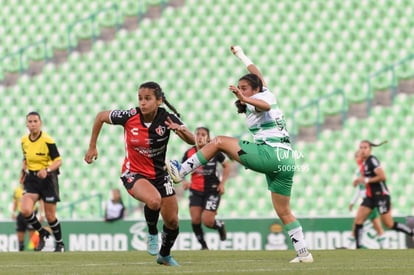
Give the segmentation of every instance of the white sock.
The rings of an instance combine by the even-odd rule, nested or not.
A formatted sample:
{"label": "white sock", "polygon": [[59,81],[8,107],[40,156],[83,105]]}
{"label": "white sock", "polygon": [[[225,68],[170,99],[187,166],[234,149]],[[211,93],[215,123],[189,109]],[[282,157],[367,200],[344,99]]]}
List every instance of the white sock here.
{"label": "white sock", "polygon": [[184,162],[181,164],[180,175],[182,177],[183,177],[190,173],[200,166],[202,165],[202,164],[198,157],[198,153],[194,154]]}
{"label": "white sock", "polygon": [[296,251],[298,256],[306,256],[309,254],[304,237],[304,236],[301,225],[288,231],[288,235],[289,235],[292,241],[294,248]]}
{"label": "white sock", "polygon": [[379,244],[380,248],[383,248],[384,247],[384,243],[386,239],[384,235],[380,235],[382,236],[377,236],[377,241]]}

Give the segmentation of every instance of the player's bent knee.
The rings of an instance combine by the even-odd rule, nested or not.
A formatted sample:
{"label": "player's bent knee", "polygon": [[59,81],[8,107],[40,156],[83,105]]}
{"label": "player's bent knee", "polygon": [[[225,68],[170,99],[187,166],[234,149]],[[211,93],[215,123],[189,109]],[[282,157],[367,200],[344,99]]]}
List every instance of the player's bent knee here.
{"label": "player's bent knee", "polygon": [[176,218],[168,219],[164,219],[164,223],[166,227],[172,230],[178,229],[179,225],[178,217]]}
{"label": "player's bent knee", "polygon": [[215,224],[215,217],[203,217],[203,224],[208,227],[211,228],[213,228]]}
{"label": "player's bent knee", "polygon": [[159,198],[154,198],[144,203],[146,204],[149,209],[150,207],[150,209],[155,211],[161,208],[161,198],[157,199]]}
{"label": "player's bent knee", "polygon": [[20,213],[21,211],[22,216],[25,218],[29,218],[33,212],[33,209],[29,209],[21,208]]}

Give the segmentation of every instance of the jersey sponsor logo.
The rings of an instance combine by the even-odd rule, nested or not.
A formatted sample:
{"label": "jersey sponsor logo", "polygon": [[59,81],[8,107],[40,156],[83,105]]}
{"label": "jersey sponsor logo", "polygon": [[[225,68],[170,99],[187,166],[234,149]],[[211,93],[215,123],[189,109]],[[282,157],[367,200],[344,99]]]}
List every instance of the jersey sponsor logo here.
{"label": "jersey sponsor logo", "polygon": [[156,139],[157,142],[161,142],[169,138],[168,137],[168,136],[158,139]]}
{"label": "jersey sponsor logo", "polygon": [[53,197],[45,197],[45,201],[48,202],[53,202],[55,199],[55,197],[51,196]]}
{"label": "jersey sponsor logo", "polygon": [[137,112],[135,108],[131,108],[130,111],[130,115],[133,116],[137,114]]}
{"label": "jersey sponsor logo", "polygon": [[131,132],[132,135],[138,135],[139,133],[139,129],[137,128],[131,128],[130,132]]}
{"label": "jersey sponsor logo", "polygon": [[123,115],[131,113],[129,111],[123,110],[114,110],[111,112],[111,116],[113,117],[117,117],[122,118],[123,116]]}
{"label": "jersey sponsor logo", "polygon": [[160,125],[161,126],[158,126],[155,130],[155,131],[159,136],[163,136],[165,132],[166,128],[165,127]]}
{"label": "jersey sponsor logo", "polygon": [[275,120],[276,124],[278,130],[281,131],[284,129],[286,129],[286,122],[283,116],[279,117],[278,116]]}
{"label": "jersey sponsor logo", "polygon": [[193,174],[201,175],[206,176],[213,175],[215,174],[216,166],[208,168],[206,167],[201,167],[201,166],[197,168],[193,171]]}
{"label": "jersey sponsor logo", "polygon": [[165,149],[165,145],[159,148],[137,147],[139,146],[132,148],[140,154],[146,157],[151,158],[152,158],[159,155],[163,154],[163,153]]}

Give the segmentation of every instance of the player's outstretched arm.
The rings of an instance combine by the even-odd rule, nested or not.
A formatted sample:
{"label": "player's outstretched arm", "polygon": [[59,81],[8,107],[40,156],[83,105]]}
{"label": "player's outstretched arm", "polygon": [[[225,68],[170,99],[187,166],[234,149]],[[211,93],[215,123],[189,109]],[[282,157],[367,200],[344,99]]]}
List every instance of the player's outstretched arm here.
{"label": "player's outstretched arm", "polygon": [[244,64],[249,72],[256,75],[262,80],[263,86],[267,87],[267,85],[260,71],[256,65],[252,62],[250,58],[246,56],[241,47],[236,45],[237,46],[231,46],[230,48],[233,54],[239,58]]}
{"label": "player's outstretched arm", "polygon": [[108,123],[109,125],[110,121],[109,117],[110,111],[108,110],[106,111],[102,111],[97,114],[95,120],[92,130],[88,151],[86,153],[84,159],[86,163],[90,164],[95,160],[97,159],[98,155],[97,147],[96,146],[97,140],[101,130],[103,123]]}

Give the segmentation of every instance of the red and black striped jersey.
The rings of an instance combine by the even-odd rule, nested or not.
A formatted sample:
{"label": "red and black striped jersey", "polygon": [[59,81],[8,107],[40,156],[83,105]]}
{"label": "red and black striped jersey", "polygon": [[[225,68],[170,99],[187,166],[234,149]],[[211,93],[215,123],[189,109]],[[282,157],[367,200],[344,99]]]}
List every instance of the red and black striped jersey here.
{"label": "red and black striped jersey", "polygon": [[147,126],[144,122],[139,106],[128,110],[112,110],[110,113],[110,120],[112,124],[121,125],[124,127],[125,150],[126,154],[122,168],[122,173],[127,169],[132,172],[141,174],[149,179],[154,179],[164,177],[167,173],[164,168],[168,142],[170,135],[170,131],[165,123],[168,116],[177,124],[183,124],[177,116],[168,112],[163,108],[159,107],[157,114],[151,124]]}
{"label": "red and black striped jersey", "polygon": [[[366,184],[366,193],[367,197],[370,197],[378,195],[389,195],[389,192],[385,181],[380,181],[382,182],[378,182],[370,183]],[[371,155],[365,160],[363,164],[364,166],[364,176],[370,178],[374,177],[376,176],[375,169],[379,167],[380,167],[380,163],[378,159],[375,156]]]}
{"label": "red and black striped jersey", "polygon": [[[191,173],[191,189],[202,192],[210,191],[211,190],[215,190],[220,182],[219,176],[219,172],[217,168],[217,164],[220,163],[222,164],[225,160],[225,155],[219,151],[213,158],[208,161],[208,163],[199,167]],[[182,161],[183,162],[197,152],[197,147],[193,146],[185,152]]]}

